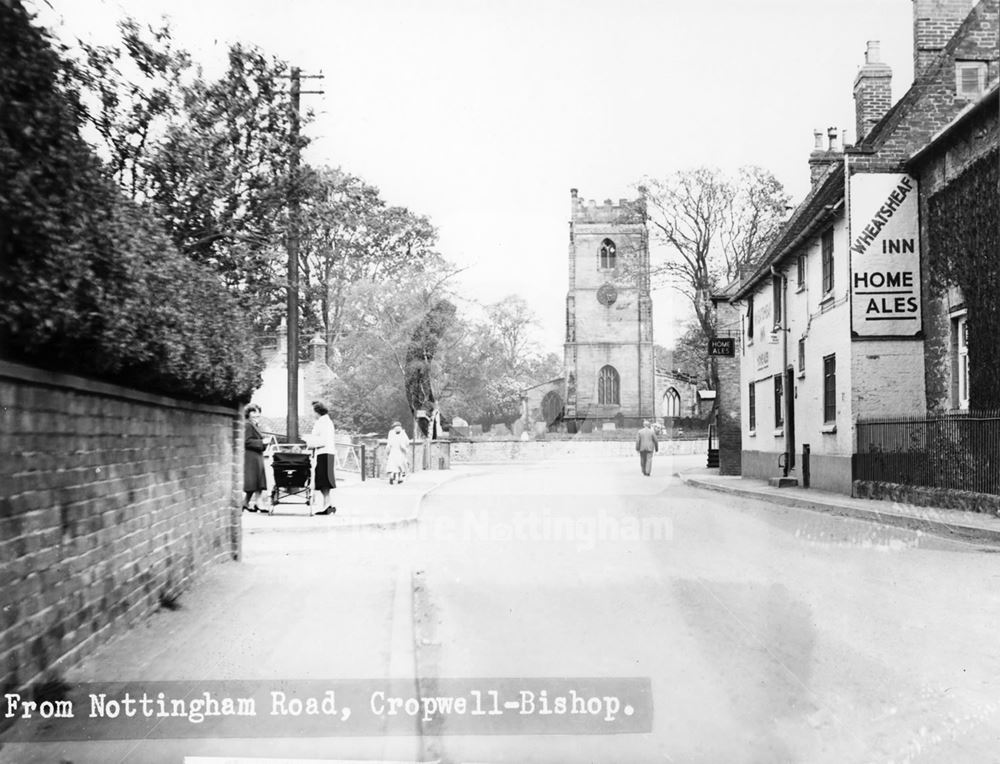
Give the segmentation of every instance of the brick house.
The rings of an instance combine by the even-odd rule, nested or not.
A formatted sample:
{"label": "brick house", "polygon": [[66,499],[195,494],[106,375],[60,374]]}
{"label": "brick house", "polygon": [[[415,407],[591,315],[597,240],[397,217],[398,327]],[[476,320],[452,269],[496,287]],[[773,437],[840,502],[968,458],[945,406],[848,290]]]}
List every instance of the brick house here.
{"label": "brick house", "polygon": [[842,149],[836,129],[816,136],[816,146],[809,159],[812,186],[756,269],[735,290],[729,301],[743,312],[740,349],[741,469],[745,476],[803,478],[802,451],[808,444],[810,485],[849,494],[853,484],[851,459],[855,446],[855,423],[862,417],[920,413],[939,394],[936,380],[925,376],[925,332],[934,332],[942,307],[929,304],[921,230],[921,178],[930,155],[920,153],[997,79],[997,0],[914,0],[914,81],[908,91],[892,106],[890,68],[879,60],[878,43],[870,43],[854,85],[857,143]]}
{"label": "brick house", "polygon": [[[907,169],[919,182],[922,256],[922,269],[931,277],[924,280],[925,383],[928,412],[969,409],[974,362],[994,372],[1000,368],[1000,334],[984,326],[984,341],[973,344],[979,352],[971,352],[969,338],[969,309],[962,287],[932,278],[938,270],[936,261],[949,242],[937,241],[936,216],[947,214],[943,204],[951,196],[957,197],[960,207],[975,220],[992,220],[994,235],[999,227],[1000,202],[995,174],[999,163],[1000,129],[998,125],[998,85],[995,80],[985,94],[972,102],[926,145],[915,153],[907,163]],[[959,80],[973,96],[979,88],[977,67],[965,67],[958,77],[973,75],[972,82]],[[995,400],[987,398],[989,407],[997,406]],[[991,292],[996,295],[997,284],[993,282]],[[998,257],[994,243],[993,258]],[[994,177],[987,179],[992,168]]]}
{"label": "brick house", "polygon": [[[736,350],[741,344],[742,317],[739,310],[730,300],[742,282],[738,279],[711,296],[712,307],[715,314],[716,337],[732,341],[734,355],[719,354],[713,356],[718,384],[716,392],[715,428],[719,458],[719,475],[742,475],[742,443],[743,427],[741,419],[741,357]],[[725,346],[724,353],[728,353],[731,349]]]}

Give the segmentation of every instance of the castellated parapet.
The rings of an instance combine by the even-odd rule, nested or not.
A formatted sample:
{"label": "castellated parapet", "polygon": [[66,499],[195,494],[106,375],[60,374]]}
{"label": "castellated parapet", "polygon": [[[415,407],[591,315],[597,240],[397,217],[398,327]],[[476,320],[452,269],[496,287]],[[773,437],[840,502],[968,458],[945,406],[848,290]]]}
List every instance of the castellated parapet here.
{"label": "castellated parapet", "polygon": [[641,198],[633,199],[620,198],[617,204],[610,199],[605,199],[602,204],[597,204],[595,200],[584,200],[578,196],[578,190],[574,188],[571,192],[571,220],[575,223],[616,224],[620,225],[630,223],[643,224],[645,217],[645,200]]}

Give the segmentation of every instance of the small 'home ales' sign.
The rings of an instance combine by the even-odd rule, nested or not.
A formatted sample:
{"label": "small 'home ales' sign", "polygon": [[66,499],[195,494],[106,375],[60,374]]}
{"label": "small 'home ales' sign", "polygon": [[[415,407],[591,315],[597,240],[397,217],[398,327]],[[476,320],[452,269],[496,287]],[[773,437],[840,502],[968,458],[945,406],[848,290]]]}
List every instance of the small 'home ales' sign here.
{"label": "small 'home ales' sign", "polygon": [[709,356],[720,356],[733,357],[735,354],[735,342],[734,338],[726,338],[714,337],[709,339],[708,350]]}

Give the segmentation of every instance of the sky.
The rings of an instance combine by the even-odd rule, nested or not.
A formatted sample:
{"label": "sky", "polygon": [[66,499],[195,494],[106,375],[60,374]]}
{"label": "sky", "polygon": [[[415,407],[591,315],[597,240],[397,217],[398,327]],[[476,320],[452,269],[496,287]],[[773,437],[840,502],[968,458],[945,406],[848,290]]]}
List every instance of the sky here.
{"label": "sky", "polygon": [[[539,319],[539,347],[561,355],[564,330],[570,188],[595,201],[633,197],[643,177],[664,177],[680,169],[709,165],[729,172],[753,163],[772,171],[797,203],[807,191],[814,130],[837,126],[850,144],[854,139],[853,82],[869,40],[881,41],[881,59],[893,68],[893,100],[900,98],[912,81],[912,0],[602,0],[78,0],[34,0],[39,20],[63,38],[113,42],[116,22],[127,15],[151,24],[168,17],[176,39],[209,74],[222,72],[228,43],[251,43],[322,79],[302,87],[325,91],[302,99],[316,112],[305,162],[340,167],[378,187],[388,202],[428,216],[438,229],[440,253],[463,270],[455,283],[466,298],[486,304],[516,293],[527,301]],[[654,341],[670,347],[689,311],[684,298],[667,286],[653,292]]]}

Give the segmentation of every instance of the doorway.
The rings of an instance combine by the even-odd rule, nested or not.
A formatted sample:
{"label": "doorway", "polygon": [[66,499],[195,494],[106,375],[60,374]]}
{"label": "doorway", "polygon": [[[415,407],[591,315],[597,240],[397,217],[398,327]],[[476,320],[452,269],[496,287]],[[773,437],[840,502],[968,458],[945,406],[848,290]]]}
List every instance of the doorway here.
{"label": "doorway", "polygon": [[795,468],[796,464],[795,414],[795,399],[796,399],[794,382],[795,378],[793,367],[789,366],[785,373],[785,398],[786,402],[785,435],[788,469],[791,470]]}

